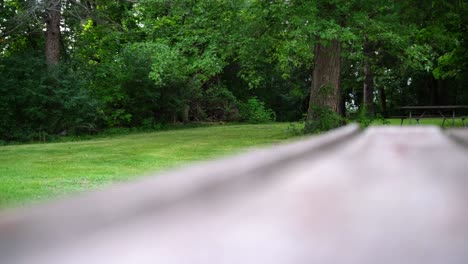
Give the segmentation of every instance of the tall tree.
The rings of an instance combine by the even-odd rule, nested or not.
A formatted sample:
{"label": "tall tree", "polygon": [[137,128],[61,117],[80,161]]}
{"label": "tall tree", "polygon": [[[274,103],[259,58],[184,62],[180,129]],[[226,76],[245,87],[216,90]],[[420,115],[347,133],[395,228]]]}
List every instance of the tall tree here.
{"label": "tall tree", "polygon": [[338,116],[344,114],[341,98],[341,50],[342,42],[346,39],[348,19],[348,14],[354,7],[355,1],[351,1],[347,3],[342,3],[339,1],[315,1],[315,32],[313,32],[317,39],[314,49],[314,62],[309,105],[305,129],[306,132],[313,132],[319,130],[326,130],[341,125]]}
{"label": "tall tree", "polygon": [[341,91],[341,43],[337,40],[333,40],[326,45],[320,43],[316,43],[314,52],[315,56],[313,70],[313,77],[306,126],[305,131],[313,131],[320,128],[318,126],[322,118],[328,118],[324,112],[330,110],[336,113],[340,113],[341,109],[340,105]]}
{"label": "tall tree", "polygon": [[46,2],[45,15],[46,28],[45,51],[46,58],[48,65],[58,65],[60,58],[60,41],[61,37],[60,33],[61,11],[61,0],[50,0]]}

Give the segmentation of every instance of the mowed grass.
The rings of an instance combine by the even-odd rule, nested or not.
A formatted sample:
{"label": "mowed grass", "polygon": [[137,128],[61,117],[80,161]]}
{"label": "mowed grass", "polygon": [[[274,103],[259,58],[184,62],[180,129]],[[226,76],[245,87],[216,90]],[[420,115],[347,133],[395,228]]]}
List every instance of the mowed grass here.
{"label": "mowed grass", "polygon": [[[133,179],[145,174],[179,166],[195,161],[206,160],[241,151],[249,147],[265,145],[284,141],[293,136],[288,129],[290,123],[274,123],[255,125],[234,125],[214,126],[117,136],[74,142],[0,146],[0,208],[10,207],[60,196],[71,193],[105,186],[111,183]],[[419,124],[441,126],[442,119],[422,119]],[[400,119],[387,119],[389,125],[400,126]],[[461,120],[457,118],[455,127],[463,127]],[[452,120],[447,119],[444,126],[450,128]],[[371,125],[382,125],[382,121],[376,119]],[[296,124],[294,129],[299,129],[304,126]],[[403,126],[408,126],[408,120],[404,120]],[[412,126],[418,125],[414,119]]]}
{"label": "mowed grass", "polygon": [[274,123],[255,125],[230,125],[205,127],[158,132],[135,134],[75,142],[20,145],[4,146],[0,147],[0,208],[16,206],[34,201],[52,198],[75,192],[101,187],[111,183],[133,179],[150,172],[154,172],[175,167],[195,161],[206,160],[241,151],[249,147],[277,143],[292,137],[292,133],[287,133],[288,123]]}
{"label": "mowed grass", "polygon": [[[409,124],[409,120],[406,118],[403,122],[403,126],[407,126],[428,125],[437,126],[441,127],[443,122],[443,118],[422,118],[424,119],[420,119],[419,125],[414,118],[413,120],[412,118],[412,124]],[[396,125],[400,126],[401,120],[402,119],[396,118],[385,119],[389,122],[389,125],[397,126]],[[462,118],[456,118],[454,127],[458,128],[463,127],[463,123],[461,119]],[[452,128],[452,119],[446,119],[444,124],[444,128]],[[371,124],[374,125],[382,125],[382,121],[380,120],[373,120],[375,121]],[[465,124],[467,124],[468,120],[465,120]]]}

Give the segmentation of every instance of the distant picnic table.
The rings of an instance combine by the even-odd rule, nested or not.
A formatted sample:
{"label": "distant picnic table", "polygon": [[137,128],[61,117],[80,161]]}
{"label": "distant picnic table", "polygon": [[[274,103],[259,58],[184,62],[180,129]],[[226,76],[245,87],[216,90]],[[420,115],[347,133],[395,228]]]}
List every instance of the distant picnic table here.
{"label": "distant picnic table", "polygon": [[404,119],[408,119],[409,124],[411,124],[414,118],[419,125],[419,120],[423,118],[436,118],[440,117],[443,118],[442,127],[447,119],[452,119],[452,127],[455,127],[455,118],[460,118],[462,121],[464,127],[466,128],[466,124],[465,121],[466,117],[466,113],[460,116],[460,110],[464,109],[468,109],[468,105],[448,105],[446,106],[408,106],[398,108],[404,111],[408,114],[406,115],[398,117],[402,120],[400,125],[402,125]]}

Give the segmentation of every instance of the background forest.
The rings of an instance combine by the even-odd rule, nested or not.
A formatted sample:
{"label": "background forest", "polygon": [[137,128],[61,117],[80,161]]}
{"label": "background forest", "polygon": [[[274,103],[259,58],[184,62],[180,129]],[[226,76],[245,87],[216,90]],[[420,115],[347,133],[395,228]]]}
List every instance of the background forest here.
{"label": "background forest", "polygon": [[303,120],[308,113],[306,130],[313,131],[331,128],[360,115],[385,117],[394,113],[400,105],[443,105],[468,104],[468,66],[467,37],[468,2],[461,0],[421,0],[417,1],[355,0],[124,0],[0,0],[0,140],[7,141],[43,140],[53,136],[95,133],[105,128],[122,127],[156,128],[164,124],[208,121],[230,121],[251,122]]}

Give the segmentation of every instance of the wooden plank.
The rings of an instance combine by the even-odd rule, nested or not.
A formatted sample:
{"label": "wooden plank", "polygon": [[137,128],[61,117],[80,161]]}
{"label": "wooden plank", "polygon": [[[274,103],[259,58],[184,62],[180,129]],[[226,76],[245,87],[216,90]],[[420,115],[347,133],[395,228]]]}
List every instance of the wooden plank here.
{"label": "wooden plank", "polygon": [[0,214],[0,259],[4,263],[466,263],[468,259],[468,219],[466,199],[468,149],[445,135],[440,129],[433,127],[393,127],[371,128],[359,134],[357,127],[351,126],[324,135],[277,147],[256,151],[232,158],[208,163],[83,196],[40,206]]}
{"label": "wooden plank", "polygon": [[447,131],[447,134],[456,141],[467,146],[468,146],[468,130],[466,129],[452,129]]}
{"label": "wooden plank", "polygon": [[149,177],[141,181],[113,187],[107,190],[31,208],[27,208],[4,213],[0,217],[0,257],[12,255],[13,259],[22,252],[43,251],[87,233],[147,214],[174,208],[204,195],[216,195],[221,192],[225,194],[237,189],[246,189],[267,180],[270,174],[264,173],[275,168],[277,164],[286,164],[310,152],[317,154],[342,143],[358,133],[358,126],[349,126],[320,137],[308,139],[270,149],[263,149],[235,157],[218,161],[204,163],[182,170],[166,173],[157,177]]}

